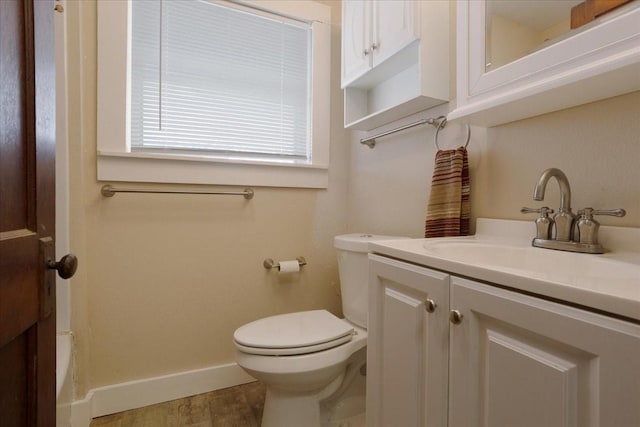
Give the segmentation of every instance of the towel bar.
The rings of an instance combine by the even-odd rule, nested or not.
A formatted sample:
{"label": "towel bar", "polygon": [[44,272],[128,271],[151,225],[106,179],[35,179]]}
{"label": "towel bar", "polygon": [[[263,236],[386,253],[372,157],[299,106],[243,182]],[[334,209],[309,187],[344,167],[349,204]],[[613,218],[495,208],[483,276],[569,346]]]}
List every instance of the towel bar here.
{"label": "towel bar", "polygon": [[404,130],[408,129],[425,124],[429,124],[435,126],[440,126],[443,122],[445,123],[442,127],[446,126],[446,116],[439,116],[435,118],[430,118],[424,119],[390,130],[377,134],[373,136],[361,139],[359,143],[366,145],[370,148],[374,148],[376,143],[376,139]]}
{"label": "towel bar", "polygon": [[[447,120],[445,116],[439,116],[437,117],[424,119],[386,131],[380,133],[369,137],[360,139],[360,144],[366,145],[370,148],[374,148],[376,143],[376,139],[386,136],[408,129],[425,124],[429,124],[436,127],[436,130],[434,136],[434,143],[437,150],[441,150],[438,144],[438,135],[441,129],[445,127],[447,123]],[[467,148],[470,140],[470,128],[467,123],[467,135],[464,147]]]}

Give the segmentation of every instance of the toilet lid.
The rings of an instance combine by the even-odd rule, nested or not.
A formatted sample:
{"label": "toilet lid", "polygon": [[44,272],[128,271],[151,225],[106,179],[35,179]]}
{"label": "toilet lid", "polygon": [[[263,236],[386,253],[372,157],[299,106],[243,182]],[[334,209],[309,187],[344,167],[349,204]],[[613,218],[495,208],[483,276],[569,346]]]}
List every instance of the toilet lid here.
{"label": "toilet lid", "polygon": [[237,329],[234,334],[234,339],[237,346],[241,351],[254,354],[276,354],[280,355],[303,354],[334,347],[350,340],[354,332],[354,328],[349,323],[342,320],[325,310],[314,310],[267,317],[247,324]]}

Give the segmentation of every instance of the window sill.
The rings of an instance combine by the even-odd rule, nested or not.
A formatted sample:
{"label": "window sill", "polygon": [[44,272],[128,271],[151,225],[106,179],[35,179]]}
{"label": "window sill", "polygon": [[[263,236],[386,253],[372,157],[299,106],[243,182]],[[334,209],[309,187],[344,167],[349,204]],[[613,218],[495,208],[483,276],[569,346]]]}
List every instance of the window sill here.
{"label": "window sill", "polygon": [[236,160],[222,159],[209,156],[168,154],[160,153],[127,153],[98,151],[98,181],[117,181],[163,183],[228,185],[308,188],[328,188],[328,165],[311,165],[304,163],[269,161]]}

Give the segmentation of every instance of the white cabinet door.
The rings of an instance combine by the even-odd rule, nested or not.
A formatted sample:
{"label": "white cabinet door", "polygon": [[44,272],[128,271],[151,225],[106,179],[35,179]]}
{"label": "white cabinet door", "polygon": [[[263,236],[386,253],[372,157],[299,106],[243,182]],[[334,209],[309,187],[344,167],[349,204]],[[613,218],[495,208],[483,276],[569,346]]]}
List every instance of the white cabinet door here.
{"label": "white cabinet door", "polygon": [[[426,426],[441,427],[446,425],[447,408],[448,354],[448,291],[449,275],[440,272],[374,255],[369,255],[370,263],[367,386],[367,426]],[[430,302],[436,305],[432,311],[429,306]]]}
{"label": "white cabinet door", "polygon": [[368,71],[401,50],[413,41],[418,39],[418,5],[415,1],[405,0],[387,1],[355,0],[343,1],[342,56],[342,84],[343,88],[363,75]]}
{"label": "white cabinet door", "polygon": [[363,0],[351,0],[342,2],[342,88],[368,71],[371,67],[371,2]]}
{"label": "white cabinet door", "polygon": [[452,324],[450,330],[450,388],[449,427],[492,426],[544,427],[563,426],[584,427],[607,426],[640,426],[640,325],[634,324],[567,306],[463,279],[451,277],[451,309],[459,311],[463,316],[460,324]]}
{"label": "white cabinet door", "polygon": [[417,31],[419,27],[417,21],[419,14],[416,9],[418,6],[417,2],[410,0],[384,0],[373,2],[373,36],[372,40],[373,52],[373,65],[374,67],[401,50],[413,41],[419,38]]}

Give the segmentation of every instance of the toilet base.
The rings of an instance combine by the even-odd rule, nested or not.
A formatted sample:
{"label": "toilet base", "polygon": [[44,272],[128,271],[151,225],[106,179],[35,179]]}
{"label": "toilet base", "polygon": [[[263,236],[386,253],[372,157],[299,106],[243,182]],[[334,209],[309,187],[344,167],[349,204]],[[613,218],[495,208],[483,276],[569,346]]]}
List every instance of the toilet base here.
{"label": "toilet base", "polygon": [[325,388],[311,392],[303,393],[284,390],[274,387],[267,387],[261,427],[297,427],[301,426],[310,427],[321,427],[321,402],[328,397],[334,394],[340,387],[344,379],[344,373],[343,373],[330,382]]}
{"label": "toilet base", "polygon": [[317,396],[313,395],[290,395],[282,394],[272,390],[267,390],[261,426],[264,427],[292,427],[299,426],[320,427],[320,408]]}
{"label": "toilet base", "polygon": [[273,392],[267,391],[261,427],[336,427],[340,426],[359,427],[365,427],[364,397],[349,397],[342,405],[352,407],[342,414],[339,407],[336,415],[336,410],[325,412],[326,410],[319,401],[317,396],[283,396]]}
{"label": "toilet base", "polygon": [[351,357],[346,369],[328,385],[322,389],[307,393],[289,391],[267,385],[267,389],[261,427],[301,427],[364,426],[365,396],[366,381],[360,369],[366,360],[366,348],[363,348]]}
{"label": "toilet base", "polygon": [[[321,427],[365,427],[366,398],[365,394],[366,390],[366,378],[362,369],[362,361],[354,366],[349,368],[345,377],[344,387],[337,391],[334,396],[321,402]],[[352,374],[350,379],[349,377],[350,372]],[[354,375],[353,371],[357,371]]]}

